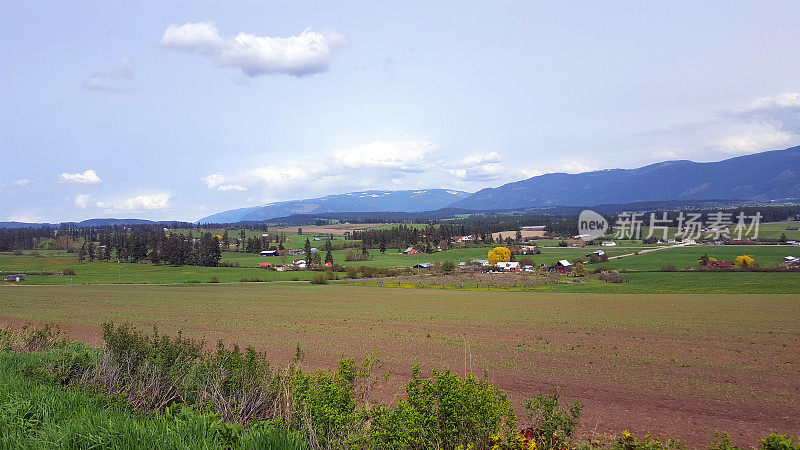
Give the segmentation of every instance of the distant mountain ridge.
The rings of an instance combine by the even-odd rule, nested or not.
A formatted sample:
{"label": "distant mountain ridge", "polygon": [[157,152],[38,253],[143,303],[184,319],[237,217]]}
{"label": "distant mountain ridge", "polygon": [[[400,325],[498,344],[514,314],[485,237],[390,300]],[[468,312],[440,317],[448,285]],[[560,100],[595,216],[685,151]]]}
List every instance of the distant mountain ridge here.
{"label": "distant mountain ridge", "polygon": [[215,214],[200,219],[196,223],[228,223],[254,221],[262,221],[295,215],[347,212],[415,212],[437,210],[466,197],[471,194],[462,191],[445,189],[393,190],[373,190],[331,195],[323,197],[301,200],[277,202],[261,206],[236,209]]}
{"label": "distant mountain ridge", "polygon": [[635,169],[613,169],[575,174],[555,173],[538,176],[492,188],[486,188],[450,205],[450,207],[474,210],[499,210],[551,206],[564,206],[616,204],[651,201],[678,200],[751,200],[764,201],[800,198],[800,146],[782,150],[771,151],[732,158],[718,162],[700,163],[684,160],[662,162]]}

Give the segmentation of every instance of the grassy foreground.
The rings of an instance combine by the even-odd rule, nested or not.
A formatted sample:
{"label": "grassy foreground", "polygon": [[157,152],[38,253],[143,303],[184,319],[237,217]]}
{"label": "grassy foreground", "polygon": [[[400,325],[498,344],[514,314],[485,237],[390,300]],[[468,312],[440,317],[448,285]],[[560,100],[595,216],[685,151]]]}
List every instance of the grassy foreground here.
{"label": "grassy foreground", "polygon": [[223,422],[215,414],[200,414],[188,408],[177,414],[143,414],[132,411],[129,404],[119,397],[112,397],[77,388],[67,390],[49,380],[45,367],[54,363],[58,353],[53,351],[33,353],[0,352],[0,448],[13,448],[89,449],[94,448],[168,448],[173,449],[190,448],[223,449],[235,448],[248,449],[296,449],[307,448],[307,444],[301,436],[270,426],[252,427],[238,432]]}

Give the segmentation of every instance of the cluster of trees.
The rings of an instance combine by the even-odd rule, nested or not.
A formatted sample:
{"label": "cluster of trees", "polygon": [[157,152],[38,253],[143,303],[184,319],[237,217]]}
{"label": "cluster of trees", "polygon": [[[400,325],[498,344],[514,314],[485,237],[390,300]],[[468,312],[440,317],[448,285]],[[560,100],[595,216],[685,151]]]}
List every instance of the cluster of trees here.
{"label": "cluster of trees", "polygon": [[80,261],[87,260],[92,261],[96,259],[107,261],[113,258],[121,261],[136,262],[148,259],[155,264],[165,263],[175,265],[218,266],[221,258],[220,240],[209,233],[203,233],[197,239],[191,234],[185,235],[177,233],[166,234],[163,229],[145,228],[127,232],[123,230],[116,230],[112,233],[101,232],[97,237],[99,243],[96,247],[93,240],[85,240],[81,245],[78,255]]}

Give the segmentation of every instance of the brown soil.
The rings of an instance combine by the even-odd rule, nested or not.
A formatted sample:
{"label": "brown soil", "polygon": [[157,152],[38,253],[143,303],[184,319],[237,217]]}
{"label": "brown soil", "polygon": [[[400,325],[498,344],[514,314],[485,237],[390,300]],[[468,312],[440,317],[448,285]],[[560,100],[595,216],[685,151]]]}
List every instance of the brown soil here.
{"label": "brown soil", "polygon": [[213,344],[217,339],[265,350],[273,361],[287,363],[294,355],[298,342],[307,355],[304,364],[310,368],[333,367],[340,356],[357,357],[376,350],[393,374],[376,392],[377,399],[390,403],[403,396],[403,385],[416,362],[426,371],[446,366],[458,372],[484,373],[510,396],[523,424],[522,399],[557,387],[565,401],[579,401],[586,406],[579,430],[581,440],[594,435],[616,435],[625,429],[638,434],[649,432],[660,438],[676,437],[685,440],[691,448],[703,447],[711,441],[715,429],[728,431],[739,445],[753,446],[768,433],[800,434],[800,295],[621,295],[443,291],[439,290],[267,284],[256,286],[73,286],[0,289],[0,326],[34,320],[59,324],[72,338],[96,345],[100,343],[100,323],[107,320],[132,322],[145,329],[156,323],[164,333],[179,329]]}

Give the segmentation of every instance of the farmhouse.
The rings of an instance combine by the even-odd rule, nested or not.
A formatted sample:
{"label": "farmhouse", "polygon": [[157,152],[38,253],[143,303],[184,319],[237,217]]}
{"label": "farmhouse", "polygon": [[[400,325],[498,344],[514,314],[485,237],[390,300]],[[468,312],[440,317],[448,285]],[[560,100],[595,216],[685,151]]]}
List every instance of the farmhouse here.
{"label": "farmhouse", "polygon": [[488,267],[489,266],[489,262],[488,259],[484,260],[477,259],[473,259],[472,261],[473,263],[477,263],[484,267]]}
{"label": "farmhouse", "polygon": [[18,274],[14,275],[10,275],[6,276],[5,281],[8,282],[17,282],[24,281],[25,277],[24,278],[24,274]]}
{"label": "farmhouse", "polygon": [[504,271],[513,272],[517,272],[521,270],[520,263],[515,261],[513,262],[499,262],[495,264],[496,267]]}
{"label": "farmhouse", "polygon": [[273,250],[270,250],[266,251],[261,251],[260,253],[260,257],[272,257],[277,256],[277,251]]}
{"label": "farmhouse", "polygon": [[567,260],[559,260],[555,265],[551,270],[551,271],[556,273],[563,274],[571,273],[572,269],[572,264]]}
{"label": "farmhouse", "polygon": [[599,250],[599,249],[591,253],[586,255],[587,258],[591,257],[591,255],[595,255],[599,257],[601,257],[606,254],[605,253],[603,250]]}
{"label": "farmhouse", "polygon": [[413,267],[413,268],[418,269],[428,269],[434,266],[434,264],[430,263],[420,263],[414,266]]}
{"label": "farmhouse", "polygon": [[469,235],[465,236],[458,236],[454,238],[454,241],[457,242],[466,242],[473,241],[475,236]]}
{"label": "farmhouse", "polygon": [[412,247],[408,247],[405,251],[401,252],[405,255],[413,255],[418,253],[417,250]]}
{"label": "farmhouse", "polygon": [[258,263],[257,267],[260,268],[270,268],[271,264],[270,262],[261,262],[263,263]]}
{"label": "farmhouse", "polygon": [[296,259],[298,260],[294,260],[293,263],[295,267],[303,269],[307,267],[307,263],[305,259]]}
{"label": "farmhouse", "polygon": [[613,241],[603,241],[601,244],[602,246],[611,247],[618,245]]}

